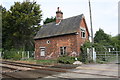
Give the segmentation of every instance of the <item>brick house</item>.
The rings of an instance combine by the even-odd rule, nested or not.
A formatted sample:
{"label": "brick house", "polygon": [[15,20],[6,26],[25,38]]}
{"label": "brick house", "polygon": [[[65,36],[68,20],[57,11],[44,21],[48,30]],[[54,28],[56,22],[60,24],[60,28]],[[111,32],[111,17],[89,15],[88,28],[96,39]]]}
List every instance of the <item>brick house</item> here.
{"label": "brick house", "polygon": [[35,37],[34,36],[35,44],[35,58],[38,59],[54,59],[60,56],[61,55],[75,56],[79,56],[81,51],[80,50],[81,46],[83,45],[86,40],[89,40],[89,33],[85,19],[84,15],[83,14],[75,16],[69,18],[63,19],[63,13],[59,10],[59,6],[58,9],[56,12],[56,22],[53,22],[43,25],[37,33]]}

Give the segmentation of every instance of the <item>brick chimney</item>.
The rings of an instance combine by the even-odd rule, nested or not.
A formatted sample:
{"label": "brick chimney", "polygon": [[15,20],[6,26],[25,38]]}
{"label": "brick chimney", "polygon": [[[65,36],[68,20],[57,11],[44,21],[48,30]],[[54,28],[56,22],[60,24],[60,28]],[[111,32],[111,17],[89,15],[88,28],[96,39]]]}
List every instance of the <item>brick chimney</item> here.
{"label": "brick chimney", "polygon": [[58,6],[56,13],[56,24],[60,23],[63,18],[63,12],[61,12],[61,9],[60,11]]}

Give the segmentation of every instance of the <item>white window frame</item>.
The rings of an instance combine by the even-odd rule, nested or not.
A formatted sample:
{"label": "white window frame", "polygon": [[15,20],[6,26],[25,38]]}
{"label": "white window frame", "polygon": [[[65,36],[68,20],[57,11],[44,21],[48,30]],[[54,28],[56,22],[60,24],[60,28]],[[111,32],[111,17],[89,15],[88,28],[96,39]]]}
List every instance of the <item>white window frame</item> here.
{"label": "white window frame", "polygon": [[[43,57],[45,56],[45,51],[45,47],[40,47],[40,56]],[[42,49],[44,52],[44,53],[42,53]]]}
{"label": "white window frame", "polygon": [[[81,38],[86,38],[86,29],[82,27],[80,29],[81,34],[80,32]],[[84,35],[83,36],[83,34],[84,34]]]}
{"label": "white window frame", "polygon": [[[67,47],[65,46],[61,46],[63,47],[60,47],[60,55],[64,55],[67,54]],[[64,54],[61,54],[61,48],[62,48],[63,51],[62,52]],[[66,48],[66,49],[65,50],[65,48]]]}
{"label": "white window frame", "polygon": [[50,44],[50,40],[46,40],[48,41],[45,43]]}

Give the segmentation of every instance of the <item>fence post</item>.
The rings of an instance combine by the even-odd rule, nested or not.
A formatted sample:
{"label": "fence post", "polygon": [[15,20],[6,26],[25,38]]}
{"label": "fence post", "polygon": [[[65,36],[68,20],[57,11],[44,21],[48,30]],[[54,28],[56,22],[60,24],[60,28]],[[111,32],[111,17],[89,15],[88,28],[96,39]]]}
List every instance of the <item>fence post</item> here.
{"label": "fence post", "polygon": [[[91,49],[87,48],[87,60],[89,61],[90,59],[90,50]],[[84,55],[85,56],[86,58],[86,55]]]}
{"label": "fence post", "polygon": [[118,52],[116,47],[116,55],[117,63],[119,58],[117,57],[119,57]]}
{"label": "fence post", "polygon": [[35,60],[35,51],[33,51],[33,54]]}
{"label": "fence post", "polygon": [[24,57],[24,51],[22,51],[22,60]]}
{"label": "fence post", "polygon": [[0,58],[2,58],[1,53],[3,52],[0,52]]}
{"label": "fence post", "polygon": [[29,51],[27,51],[28,55],[28,60],[29,58]]}
{"label": "fence post", "polygon": [[108,47],[109,51],[110,53],[111,51],[110,47],[109,49]]}
{"label": "fence post", "polygon": [[96,62],[96,55],[95,48],[93,48],[93,61]]}
{"label": "fence post", "polygon": [[18,53],[19,55],[19,50]]}

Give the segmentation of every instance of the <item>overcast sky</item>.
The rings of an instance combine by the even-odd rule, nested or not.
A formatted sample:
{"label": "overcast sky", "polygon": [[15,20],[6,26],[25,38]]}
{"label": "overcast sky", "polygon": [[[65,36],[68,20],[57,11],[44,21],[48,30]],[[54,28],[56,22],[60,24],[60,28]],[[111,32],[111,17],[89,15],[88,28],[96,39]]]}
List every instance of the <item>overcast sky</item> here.
{"label": "overcast sky", "polygon": [[[99,28],[101,28],[108,34],[112,34],[110,35],[114,36],[118,34],[118,1],[120,0],[91,0],[92,15],[93,29],[95,35],[95,32],[99,30]],[[90,33],[90,26],[89,9],[88,0],[34,0],[36,1],[38,2],[36,3],[41,5],[41,11],[42,9],[43,18],[41,19],[45,20],[48,17],[55,16],[55,13],[57,9],[57,7],[60,7],[60,9],[63,13],[63,17],[64,19],[70,17],[82,14],[83,13],[85,17],[87,25],[88,25],[89,31]],[[14,5],[14,1],[18,1],[21,2],[24,0],[2,0],[2,2],[0,2],[0,4],[1,4],[8,9],[9,9],[11,5]],[[33,1],[33,0],[29,0],[32,1]]]}

